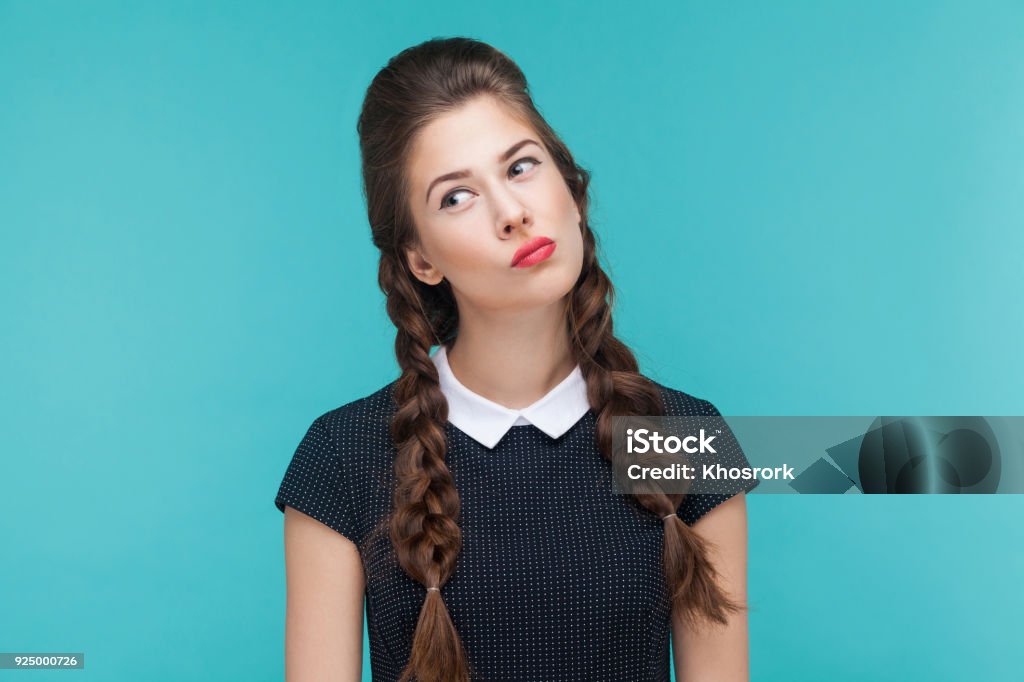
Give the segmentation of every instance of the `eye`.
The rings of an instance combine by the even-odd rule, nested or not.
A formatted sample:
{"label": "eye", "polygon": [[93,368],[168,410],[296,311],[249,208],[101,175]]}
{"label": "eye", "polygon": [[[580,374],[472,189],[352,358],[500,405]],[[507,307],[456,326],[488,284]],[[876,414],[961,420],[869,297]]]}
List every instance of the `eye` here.
{"label": "eye", "polygon": [[457,206],[462,202],[456,203],[449,203],[449,199],[458,195],[464,192],[469,192],[469,190],[460,189],[451,192],[445,195],[441,200],[439,208],[443,210],[443,209],[455,206]]}
{"label": "eye", "polygon": [[[450,200],[464,192],[473,193],[468,190],[459,188],[444,195],[441,200],[439,208],[442,210],[460,205],[462,202],[451,203]],[[513,169],[524,164],[534,164],[534,167],[539,166],[542,162],[532,157],[523,157],[515,162],[509,169],[509,173],[510,177],[518,177],[527,173],[529,169],[517,174],[512,172]]]}
{"label": "eye", "polygon": [[[532,163],[536,165],[540,165],[540,161],[532,157],[525,157],[520,159],[514,163],[510,170],[524,163]],[[518,174],[522,175],[523,173]],[[512,176],[515,177],[515,175]]]}

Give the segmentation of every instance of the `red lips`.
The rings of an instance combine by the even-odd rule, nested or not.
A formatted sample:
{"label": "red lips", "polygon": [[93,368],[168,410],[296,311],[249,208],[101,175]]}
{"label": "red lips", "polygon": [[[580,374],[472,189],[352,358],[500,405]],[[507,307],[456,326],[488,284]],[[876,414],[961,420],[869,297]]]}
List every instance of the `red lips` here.
{"label": "red lips", "polygon": [[[548,238],[539,236],[531,239],[522,245],[515,253],[511,262],[511,266],[515,267],[525,260],[524,265],[531,265],[535,262],[543,261],[554,249],[554,241]],[[526,258],[541,249],[544,249],[545,253],[537,255],[543,255],[543,258]],[[544,248],[550,246],[550,248]]]}

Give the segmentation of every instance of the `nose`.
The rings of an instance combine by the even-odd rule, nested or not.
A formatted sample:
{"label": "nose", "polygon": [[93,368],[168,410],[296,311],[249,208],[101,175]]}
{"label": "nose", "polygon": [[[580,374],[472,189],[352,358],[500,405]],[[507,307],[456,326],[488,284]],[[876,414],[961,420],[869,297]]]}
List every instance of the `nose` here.
{"label": "nose", "polygon": [[505,191],[495,194],[495,205],[496,225],[500,237],[506,238],[518,230],[528,229],[532,224],[531,212],[524,203],[513,192]]}

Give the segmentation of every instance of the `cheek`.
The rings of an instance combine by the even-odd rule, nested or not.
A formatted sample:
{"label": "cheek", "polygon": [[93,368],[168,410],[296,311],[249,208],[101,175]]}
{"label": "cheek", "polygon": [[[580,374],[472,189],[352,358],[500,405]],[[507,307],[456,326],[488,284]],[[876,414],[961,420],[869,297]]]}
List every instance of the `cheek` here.
{"label": "cheek", "polygon": [[560,223],[570,226],[578,227],[580,219],[577,205],[563,179],[559,176],[546,188],[545,205],[552,207],[552,214],[558,217]]}
{"label": "cheek", "polygon": [[493,277],[494,267],[494,248],[471,232],[467,234],[454,234],[442,244],[435,245],[435,253],[436,265],[446,276],[448,280],[455,284],[473,280],[479,277],[489,275]]}
{"label": "cheek", "polygon": [[473,227],[472,219],[466,220],[467,216],[461,216],[453,214],[438,220],[432,216],[422,220],[420,235],[430,262],[451,281],[455,281],[462,272],[469,271],[480,266],[485,250],[478,230]]}

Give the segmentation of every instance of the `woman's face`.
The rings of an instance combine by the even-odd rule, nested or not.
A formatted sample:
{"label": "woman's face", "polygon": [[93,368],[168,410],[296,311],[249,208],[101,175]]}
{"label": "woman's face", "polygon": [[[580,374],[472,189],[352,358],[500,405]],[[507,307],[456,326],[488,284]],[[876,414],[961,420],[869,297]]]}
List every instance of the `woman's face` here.
{"label": "woman's face", "polygon": [[[411,192],[410,202],[419,244],[406,250],[410,267],[419,280],[434,285],[447,278],[462,312],[467,305],[484,311],[519,310],[554,303],[571,291],[582,269],[583,249],[579,210],[553,159],[532,127],[513,117],[491,96],[480,96],[432,121],[420,131],[413,143],[408,168]],[[539,236],[555,242],[514,267],[513,258],[522,247]]]}

